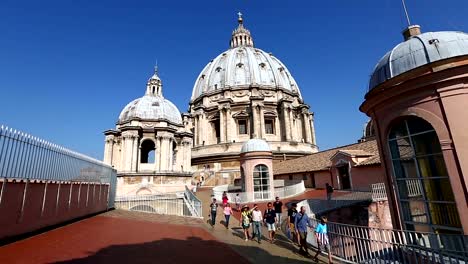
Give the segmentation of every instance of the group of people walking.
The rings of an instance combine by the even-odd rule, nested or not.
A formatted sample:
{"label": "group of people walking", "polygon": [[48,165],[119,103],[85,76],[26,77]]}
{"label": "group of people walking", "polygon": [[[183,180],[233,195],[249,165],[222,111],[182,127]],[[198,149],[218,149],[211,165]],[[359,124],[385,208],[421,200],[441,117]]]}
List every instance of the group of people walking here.
{"label": "group of people walking", "polygon": [[[323,251],[328,252],[329,263],[332,263],[332,258],[327,231],[327,217],[321,217],[317,227],[313,225],[306,213],[306,209],[303,205],[298,212],[296,203],[292,203],[287,213],[287,235],[293,242],[299,246],[299,253],[307,257],[312,257],[308,251],[307,241],[308,229],[314,230],[317,243],[318,249],[313,259],[317,260],[318,255]],[[240,211],[240,225],[243,230],[245,242],[256,239],[260,245],[262,236],[262,226],[265,225],[268,231],[268,241],[274,244],[276,232],[280,229],[281,219],[283,211],[283,204],[277,196],[275,202],[267,202],[267,207],[262,214],[257,204],[250,208],[247,204],[243,205]],[[226,193],[224,193],[222,199],[223,212],[225,217],[225,227],[229,229],[229,221],[232,214],[233,216],[233,210],[230,205]],[[218,204],[214,197],[210,207],[211,226],[215,226],[216,216]],[[239,211],[241,201],[237,194],[235,199],[236,205],[236,210]],[[250,227],[252,227],[252,232],[250,235]]]}

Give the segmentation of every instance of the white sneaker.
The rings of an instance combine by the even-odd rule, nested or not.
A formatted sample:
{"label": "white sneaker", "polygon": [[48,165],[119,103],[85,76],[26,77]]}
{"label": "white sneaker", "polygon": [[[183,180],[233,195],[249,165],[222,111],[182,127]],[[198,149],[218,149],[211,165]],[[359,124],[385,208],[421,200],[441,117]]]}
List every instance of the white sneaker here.
{"label": "white sneaker", "polygon": [[249,241],[246,237],[245,241]]}

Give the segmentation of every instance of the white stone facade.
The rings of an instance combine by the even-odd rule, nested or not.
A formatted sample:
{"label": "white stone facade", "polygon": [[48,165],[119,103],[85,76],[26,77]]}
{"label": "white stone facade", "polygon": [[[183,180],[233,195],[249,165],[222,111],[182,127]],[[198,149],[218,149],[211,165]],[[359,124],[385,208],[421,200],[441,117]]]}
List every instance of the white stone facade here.
{"label": "white stone facade", "polygon": [[[148,81],[146,92],[144,96],[133,101],[125,107],[120,116],[115,130],[105,131],[106,141],[105,145],[104,162],[114,167],[118,173],[117,195],[156,194],[162,192],[184,190],[184,185],[191,185],[191,163],[192,133],[186,129],[180,113],[176,107],[162,95],[162,83],[156,72]],[[188,123],[187,116],[184,123]]]}
{"label": "white stone facade", "polygon": [[238,160],[242,144],[252,138],[265,139],[271,147],[274,159],[286,159],[305,155],[317,152],[314,126],[313,113],[309,111],[309,106],[303,102],[298,85],[284,64],[273,55],[253,46],[253,40],[249,32],[243,25],[243,18],[239,17],[239,26],[233,32],[229,49],[221,54],[213,60],[203,69],[195,83],[190,104],[190,127],[194,133],[194,145],[192,151],[192,168],[197,179],[218,176],[218,180],[212,181],[212,185],[231,183],[240,176]]}

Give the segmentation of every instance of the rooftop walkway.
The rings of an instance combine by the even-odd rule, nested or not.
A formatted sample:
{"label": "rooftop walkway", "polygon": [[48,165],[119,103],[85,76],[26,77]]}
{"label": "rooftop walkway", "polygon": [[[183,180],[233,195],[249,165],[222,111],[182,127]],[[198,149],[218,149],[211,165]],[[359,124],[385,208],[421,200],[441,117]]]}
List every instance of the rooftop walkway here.
{"label": "rooftop walkway", "polygon": [[[308,259],[297,253],[298,249],[280,231],[275,243],[271,244],[264,240],[259,244],[253,241],[244,241],[243,232],[239,225],[239,213],[235,212],[229,229],[224,228],[224,217],[220,208],[218,212],[217,224],[213,227],[207,224],[209,205],[211,198],[211,188],[201,188],[196,194],[203,202],[205,220],[195,218],[171,216],[120,210],[115,210],[92,217],[67,225],[0,247],[0,263],[64,263],[69,264],[102,263],[218,263],[228,264],[233,263],[239,264],[246,263],[313,263],[312,259]],[[283,200],[284,203],[324,196],[324,191],[313,190],[296,197]],[[326,263],[326,257],[320,257],[320,263]],[[267,231],[264,227],[263,233],[264,237],[268,235]],[[265,202],[259,205],[264,210]]]}
{"label": "rooftop walkway", "polygon": [[[280,230],[276,236],[276,240],[274,244],[267,242],[268,233],[267,229],[263,226],[262,234],[264,239],[260,245],[254,241],[245,241],[242,229],[239,222],[240,212],[234,212],[234,219],[230,219],[230,228],[226,229],[224,225],[224,216],[220,207],[218,210],[216,224],[213,228],[209,224],[209,205],[211,202],[211,188],[201,188],[196,194],[203,203],[203,215],[205,218],[206,226],[217,239],[227,244],[237,252],[252,263],[276,263],[280,264],[285,263],[316,263],[308,258],[306,258],[298,253],[298,249]],[[302,195],[282,200],[284,204],[294,201],[298,201],[325,196],[324,190],[309,190]],[[261,203],[257,203],[262,213],[266,208],[266,202]],[[327,258],[323,256],[319,256],[319,263],[328,263]],[[311,255],[315,253],[315,250],[310,250]],[[340,263],[336,261],[333,263]]]}

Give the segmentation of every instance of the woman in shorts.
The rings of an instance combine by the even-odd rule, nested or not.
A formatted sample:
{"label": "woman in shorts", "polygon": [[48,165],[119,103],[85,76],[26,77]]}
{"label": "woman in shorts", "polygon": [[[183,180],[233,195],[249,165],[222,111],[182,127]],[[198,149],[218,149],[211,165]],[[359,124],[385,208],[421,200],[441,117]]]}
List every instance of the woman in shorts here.
{"label": "woman in shorts", "polygon": [[250,237],[249,233],[249,229],[251,221],[251,216],[253,209],[250,209],[249,211],[249,207],[246,205],[242,206],[240,223],[242,228],[243,228],[245,237],[245,241],[248,241]]}

